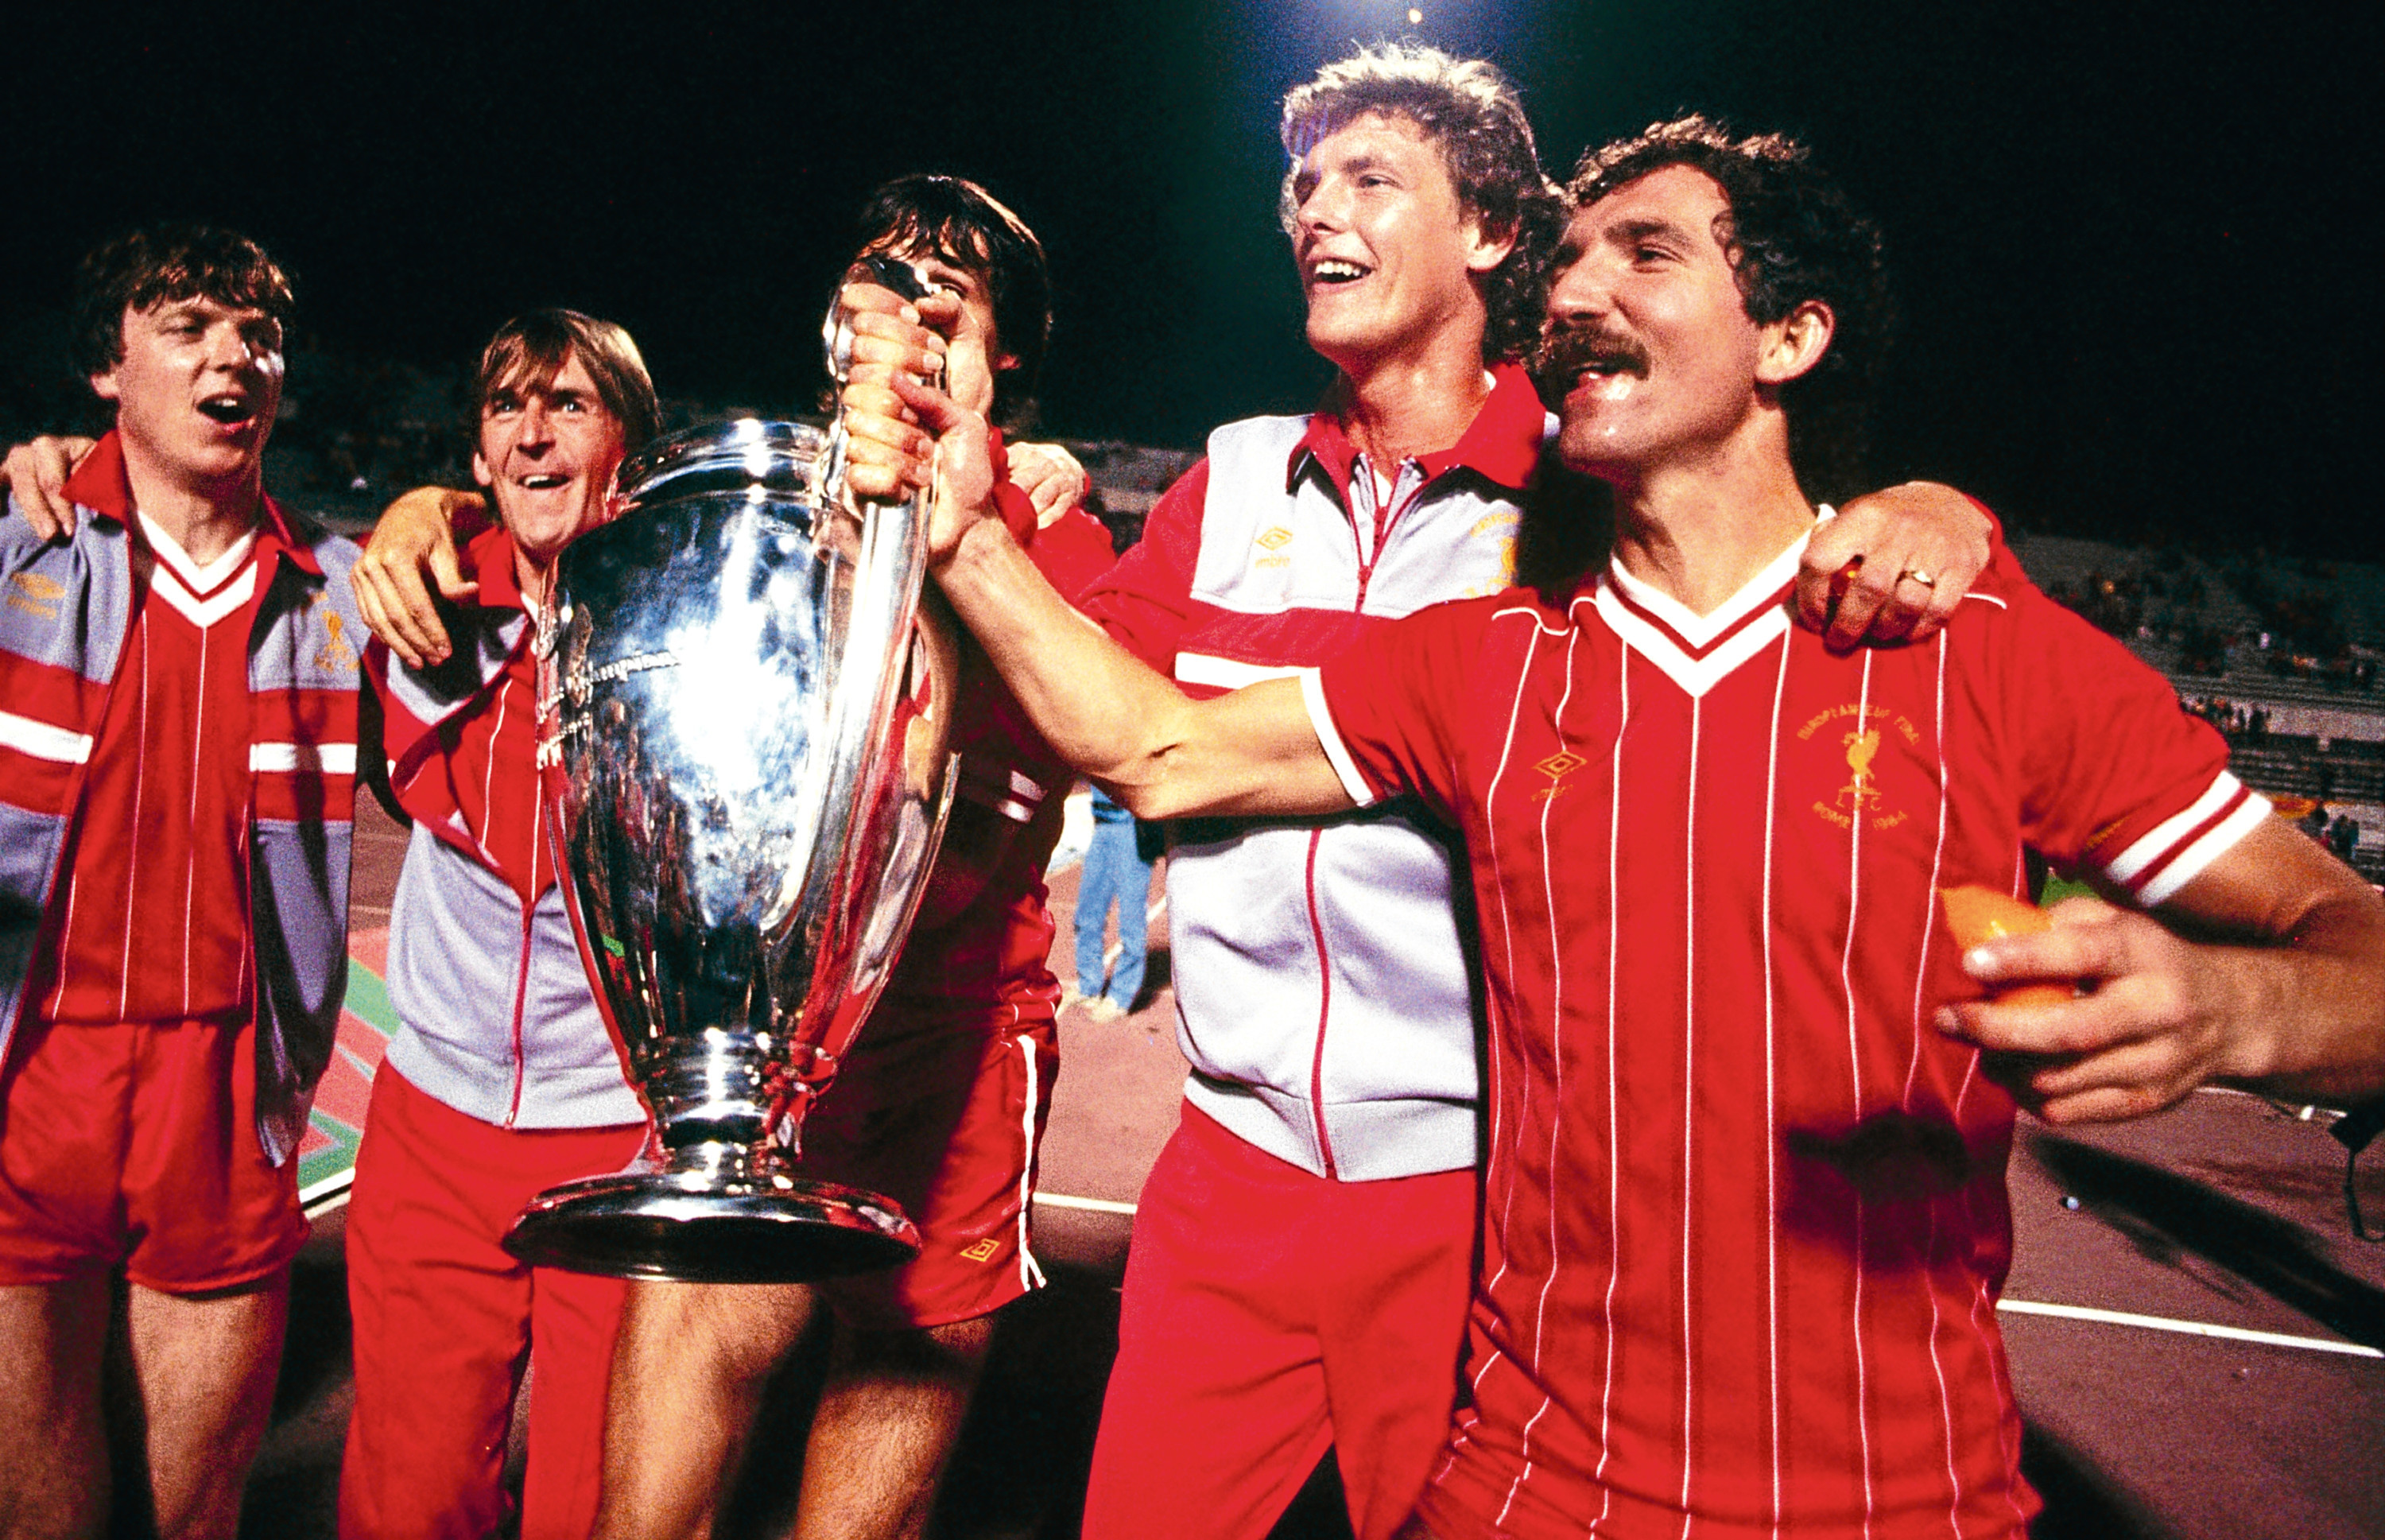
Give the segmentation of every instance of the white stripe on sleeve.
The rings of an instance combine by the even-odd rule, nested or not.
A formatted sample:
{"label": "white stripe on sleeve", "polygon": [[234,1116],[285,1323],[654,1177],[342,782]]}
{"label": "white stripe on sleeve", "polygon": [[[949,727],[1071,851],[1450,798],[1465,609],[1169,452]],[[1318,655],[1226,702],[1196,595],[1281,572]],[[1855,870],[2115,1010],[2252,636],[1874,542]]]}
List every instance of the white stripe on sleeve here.
{"label": "white stripe on sleeve", "polygon": [[1359,770],[1334,726],[1321,691],[1319,670],[1310,668],[1298,670],[1303,698],[1316,735],[1344,790],[1356,807],[1370,807],[1380,799]]}
{"label": "white stripe on sleeve", "polygon": [[94,737],[0,710],[0,747],[10,748],[32,757],[66,764],[86,764],[94,746]]}
{"label": "white stripe on sleeve", "polygon": [[2218,824],[2181,851],[2175,859],[2136,895],[2140,903],[2149,909],[2168,900],[2269,816],[2273,809],[2266,798],[2256,793],[2249,793],[2244,802]]}
{"label": "white stripe on sleeve", "polygon": [[1230,689],[1236,689],[1271,679],[1294,677],[1303,670],[1292,666],[1259,665],[1204,654],[1180,653],[1175,661],[1175,678],[1181,682]]}
{"label": "white stripe on sleeve", "polygon": [[257,743],[251,745],[249,767],[252,772],[298,772],[355,774],[357,745],[352,743],[299,744],[293,743]]}
{"label": "white stripe on sleeve", "polygon": [[2128,884],[2195,828],[2213,817],[2242,790],[2241,783],[2229,771],[2222,770],[2206,791],[2188,809],[2159,824],[2104,866],[2105,870],[2116,882]]}
{"label": "white stripe on sleeve", "polygon": [[[2103,865],[2112,881],[2131,884],[2180,841],[2244,792],[2244,783],[2222,769],[2210,786],[2186,811],[2153,826],[2145,835]],[[2256,820],[2268,814],[2268,798],[2247,793],[2247,805],[2258,809]],[[2193,866],[2197,873],[2226,847],[2224,843]],[[2234,845],[2253,824],[2249,821],[2227,841]],[[2229,818],[2219,827],[2233,827],[2238,818]],[[2168,872],[2163,872],[2163,884],[2168,884]],[[2157,899],[2143,899],[2148,904],[2156,904]],[[2195,873],[2188,871],[2182,882]]]}

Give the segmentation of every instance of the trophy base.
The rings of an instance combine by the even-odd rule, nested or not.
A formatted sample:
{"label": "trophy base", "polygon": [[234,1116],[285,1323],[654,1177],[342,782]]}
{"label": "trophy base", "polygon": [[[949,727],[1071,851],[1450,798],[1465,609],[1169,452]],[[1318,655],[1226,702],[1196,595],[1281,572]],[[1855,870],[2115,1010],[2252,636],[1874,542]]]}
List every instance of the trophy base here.
{"label": "trophy base", "polygon": [[917,1229],[891,1200],[861,1190],[776,1172],[728,1179],[694,1170],[608,1175],[563,1184],[542,1194],[518,1216],[502,1243],[510,1255],[532,1265],[627,1279],[726,1283],[800,1283],[885,1269],[915,1258],[920,1247]]}

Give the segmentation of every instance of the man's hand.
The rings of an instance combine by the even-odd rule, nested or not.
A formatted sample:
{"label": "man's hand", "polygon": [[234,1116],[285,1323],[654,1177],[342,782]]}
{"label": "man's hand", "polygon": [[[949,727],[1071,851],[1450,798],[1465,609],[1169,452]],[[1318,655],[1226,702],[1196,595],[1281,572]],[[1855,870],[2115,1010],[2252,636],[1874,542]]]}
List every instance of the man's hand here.
{"label": "man's hand", "polygon": [[2140,1116],[2172,1105],[2203,1083],[2252,1070],[2230,1062],[2228,979],[2216,949],[2185,941],[2147,916],[2082,895],[2052,908],[2053,929],[1983,944],[1964,955],[1965,970],[1984,985],[2005,986],[2033,982],[2079,983],[2088,987],[2079,999],[2056,1005],[1999,1005],[1981,1000],[1940,1008],[1938,1028],[1976,1044],[1988,1055],[1988,1070],[2025,1107],[2051,1123],[2105,1121]]}
{"label": "man's hand", "polygon": [[848,435],[846,485],[853,496],[865,501],[892,501],[920,488],[933,488],[935,505],[929,533],[930,562],[939,568],[953,557],[970,526],[990,520],[999,524],[991,497],[994,484],[984,418],[961,408],[952,398],[901,371],[857,364],[841,396]]}
{"label": "man's hand", "polygon": [[845,319],[849,372],[872,366],[904,371],[921,380],[930,379],[944,367],[948,331],[960,316],[960,300],[947,290],[936,290],[912,302],[873,282],[854,280],[842,286],[837,299]]}
{"label": "man's hand", "polygon": [[2203,1083],[2225,1083],[2271,1095],[2341,1106],[2385,1092],[2385,901],[2363,881],[2279,820],[2266,819],[2160,907],[2161,920],[2084,897],[2054,907],[2051,930],[1992,940],[1965,954],[1965,970],[1986,985],[2075,981],[2089,990],[2077,1000],[2048,1006],[1953,1003],[1936,1013],[1939,1029],[1974,1043],[1989,1055],[1989,1070],[2026,1106],[2054,1123],[2133,1117],[2168,1107]]}
{"label": "man's hand", "polygon": [[353,571],[353,583],[360,612],[370,630],[410,667],[422,668],[446,660],[452,651],[452,644],[431,589],[452,602],[476,596],[479,583],[463,576],[454,528],[459,515],[486,507],[485,499],[474,493],[428,486],[403,495],[383,512]]}
{"label": "man's hand", "polygon": [[11,447],[0,467],[0,492],[13,493],[31,529],[45,541],[70,538],[76,524],[74,506],[63,492],[73,467],[95,445],[94,439],[44,435]]}
{"label": "man's hand", "polygon": [[1951,488],[1929,482],[1910,482],[1857,497],[1817,529],[1803,557],[1795,597],[1800,623],[1823,633],[1829,647],[1842,651],[1866,639],[1880,644],[1923,639],[1943,625],[1990,557],[1990,520],[1974,503]]}
{"label": "man's hand", "polygon": [[1068,451],[1055,444],[1019,443],[1007,445],[1009,481],[1026,494],[1036,511],[1039,527],[1048,526],[1082,500],[1091,481],[1083,467]]}
{"label": "man's hand", "polygon": [[930,529],[930,559],[939,564],[950,558],[969,525],[992,515],[993,473],[986,419],[922,381],[944,357],[943,339],[931,326],[949,323],[958,311],[957,297],[940,291],[911,303],[875,284],[850,282],[839,294],[852,330],[851,371],[840,397],[848,441],[845,476],[848,494],[862,501],[893,501],[917,489],[934,488],[937,507]]}
{"label": "man's hand", "polygon": [[[896,371],[924,382],[933,379],[937,370],[956,364],[945,334],[960,316],[960,301],[949,291],[940,290],[909,301],[875,283],[855,280],[840,290],[839,302],[845,319],[848,380],[880,382]],[[1091,482],[1080,462],[1058,444],[1020,443],[1007,445],[1009,480],[1030,497],[1041,525],[1049,525],[1081,500]],[[893,494],[880,489],[877,476],[866,475],[860,482],[848,482],[857,496],[880,499]],[[980,368],[977,394],[991,401],[992,375]],[[968,399],[960,381],[949,381],[950,391],[959,401]]]}

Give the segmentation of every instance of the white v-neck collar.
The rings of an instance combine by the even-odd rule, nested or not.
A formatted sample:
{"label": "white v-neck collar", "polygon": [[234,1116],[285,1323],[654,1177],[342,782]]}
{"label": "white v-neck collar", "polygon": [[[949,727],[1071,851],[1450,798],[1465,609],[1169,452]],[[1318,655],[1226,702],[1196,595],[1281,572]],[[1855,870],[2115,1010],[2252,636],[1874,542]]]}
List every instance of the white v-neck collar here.
{"label": "white v-neck collar", "polygon": [[168,531],[145,512],[136,512],[145,537],[159,557],[195,595],[207,595],[248,559],[256,541],[256,529],[252,526],[216,558],[203,566],[194,561]]}
{"label": "white v-neck collar", "polygon": [[256,544],[256,528],[244,532],[226,551],[202,568],[169,532],[150,516],[136,510],[144,535],[157,562],[151,583],[155,595],[180,612],[203,632],[245,606],[255,592],[256,570],[252,559]]}
{"label": "white v-neck collar", "polygon": [[1611,559],[1597,586],[1593,599],[1600,615],[1627,645],[1640,653],[1695,698],[1785,633],[1792,622],[1779,595],[1794,582],[1804,552],[1815,531],[1833,514],[1827,507],[1809,528],[1731,596],[1704,616],[1698,615],[1667,594],[1626,570],[1618,559]]}

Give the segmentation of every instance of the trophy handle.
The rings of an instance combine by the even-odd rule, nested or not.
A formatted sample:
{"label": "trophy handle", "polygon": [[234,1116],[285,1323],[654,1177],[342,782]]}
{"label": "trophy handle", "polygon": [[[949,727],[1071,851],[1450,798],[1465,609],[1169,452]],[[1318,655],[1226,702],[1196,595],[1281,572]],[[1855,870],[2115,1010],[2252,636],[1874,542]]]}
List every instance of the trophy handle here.
{"label": "trophy handle", "polygon": [[[928,890],[926,880],[908,883],[908,891],[899,909],[877,915],[862,941],[855,967],[856,985],[843,1012],[851,1023],[839,1035],[830,1052],[840,1058],[890,982],[897,956]],[[943,790],[918,851],[917,868],[923,871],[934,862],[957,797],[962,756],[956,750],[949,755],[943,769]],[[901,882],[899,870],[890,863],[888,882]],[[896,857],[897,862],[906,860],[906,854]]]}
{"label": "trophy handle", "polygon": [[[853,314],[841,301],[842,284],[860,277],[912,301],[922,297],[939,288],[919,267],[880,252],[857,257],[849,267],[823,318],[822,333],[826,369],[833,382],[841,387],[849,381],[855,339]],[[822,471],[822,483],[835,504],[865,519],[868,513],[844,495],[849,433],[841,404],[830,431]],[[948,389],[947,368],[939,362],[928,382],[938,390]]]}
{"label": "trophy handle", "polygon": [[[840,282],[840,295],[843,284],[858,277],[878,284],[910,301],[919,299],[939,288],[919,267],[884,253],[872,253],[855,259]],[[821,327],[827,372],[838,385],[848,382],[855,338],[851,312],[833,295]],[[930,383],[944,389],[944,370],[940,366]]]}

